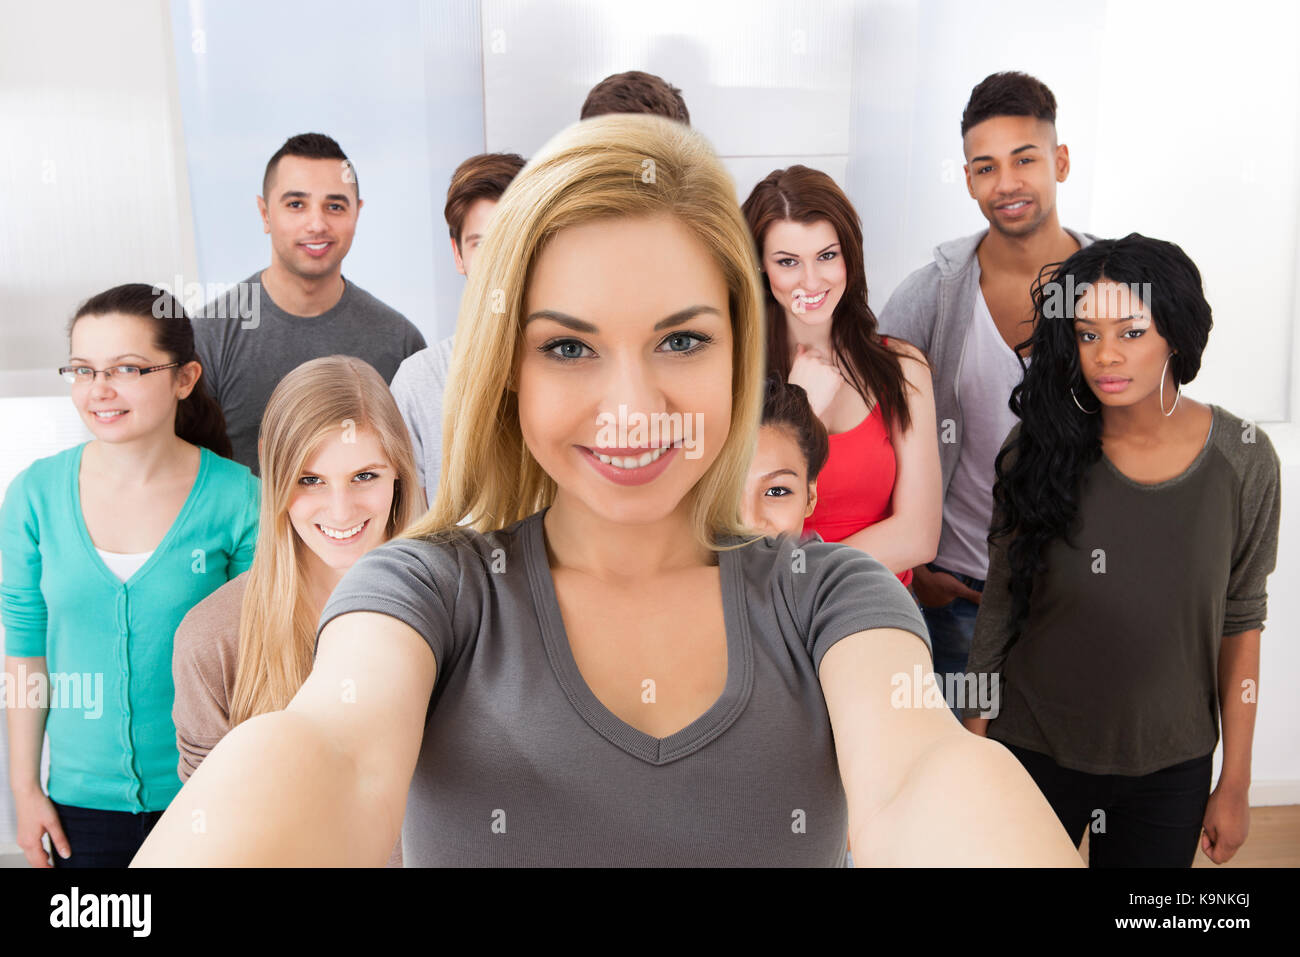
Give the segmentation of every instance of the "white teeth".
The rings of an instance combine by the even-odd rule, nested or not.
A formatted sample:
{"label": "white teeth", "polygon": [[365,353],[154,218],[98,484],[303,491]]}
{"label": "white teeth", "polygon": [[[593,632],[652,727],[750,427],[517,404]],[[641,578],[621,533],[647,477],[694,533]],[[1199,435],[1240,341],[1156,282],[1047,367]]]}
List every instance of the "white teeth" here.
{"label": "white teeth", "polygon": [[363,522],[349,529],[340,531],[318,524],[317,527],[328,537],[335,539],[346,539],[355,535],[365,526],[366,522]]}
{"label": "white teeth", "polygon": [[307,248],[315,250],[323,249],[327,247],[328,243],[321,242],[323,243],[307,243],[303,244],[308,247]]}
{"label": "white teeth", "polygon": [[647,452],[638,457],[612,457],[593,451],[594,455],[605,464],[610,464],[622,469],[631,469],[644,467],[656,460],[664,454],[666,448],[661,447],[651,452]]}
{"label": "white teeth", "polygon": [[828,291],[824,291],[824,292],[815,297],[806,297],[804,300],[806,304],[819,304],[825,297]]}
{"label": "white teeth", "polygon": [[115,411],[97,412],[92,413],[101,420],[107,420],[115,418],[125,414],[125,410],[113,410]]}

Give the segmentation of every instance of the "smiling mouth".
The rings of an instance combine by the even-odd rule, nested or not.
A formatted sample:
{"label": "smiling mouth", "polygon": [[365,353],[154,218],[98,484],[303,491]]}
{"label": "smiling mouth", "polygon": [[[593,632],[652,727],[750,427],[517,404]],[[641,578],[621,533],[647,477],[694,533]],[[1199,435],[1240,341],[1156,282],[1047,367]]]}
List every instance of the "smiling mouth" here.
{"label": "smiling mouth", "polygon": [[302,246],[313,251],[321,251],[327,248],[331,245],[331,241],[322,241],[320,242],[304,242],[299,244]]}
{"label": "smiling mouth", "polygon": [[112,421],[126,414],[128,410],[106,410],[102,411],[95,411],[91,413],[100,421]]}
{"label": "smiling mouth", "polygon": [[1003,211],[1008,211],[1012,212],[1017,211],[1029,205],[1029,200],[1021,200],[1010,203],[997,206],[996,208]]}
{"label": "smiling mouth", "polygon": [[637,454],[635,449],[621,450],[615,450],[626,454],[618,455],[607,455],[590,448],[586,450],[604,464],[627,470],[642,468],[661,458],[672,446],[663,446]]}
{"label": "smiling mouth", "polygon": [[368,519],[356,525],[345,529],[338,529],[317,523],[316,526],[326,537],[336,541],[349,541],[357,538],[366,527],[370,520]]}

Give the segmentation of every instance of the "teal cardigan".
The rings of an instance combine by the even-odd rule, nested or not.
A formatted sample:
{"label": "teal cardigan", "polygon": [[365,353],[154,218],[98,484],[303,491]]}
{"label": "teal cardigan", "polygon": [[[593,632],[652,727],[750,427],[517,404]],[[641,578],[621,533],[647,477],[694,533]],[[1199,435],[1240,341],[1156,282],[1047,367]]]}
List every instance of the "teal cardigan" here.
{"label": "teal cardigan", "polygon": [[[11,482],[0,510],[0,620],[4,625],[6,655],[20,657],[44,656],[51,681],[46,694],[50,759],[48,789],[51,800],[72,806],[134,812],[163,810],[180,789],[173,705],[172,653],[174,632],[186,612],[222,584],[251,567],[257,531],[260,483],[246,467],[202,448],[198,475],[180,513],[147,562],[123,584],[100,560],[83,520],[78,479],[84,444],[36,461]],[[33,694],[31,681],[15,690],[27,699]]]}

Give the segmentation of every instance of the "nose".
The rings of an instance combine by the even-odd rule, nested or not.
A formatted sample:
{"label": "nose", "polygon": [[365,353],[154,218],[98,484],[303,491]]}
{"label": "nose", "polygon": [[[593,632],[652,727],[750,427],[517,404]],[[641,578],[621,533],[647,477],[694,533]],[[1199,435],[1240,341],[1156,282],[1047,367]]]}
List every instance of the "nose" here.
{"label": "nose", "polygon": [[346,527],[354,518],[351,501],[352,497],[350,488],[345,484],[341,486],[336,484],[330,487],[327,513],[330,524],[340,528]]}
{"label": "nose", "polygon": [[666,397],[653,366],[656,357],[644,356],[638,348],[625,349],[619,361],[608,364],[607,380],[604,384],[604,404],[601,411],[613,415],[618,423],[624,421],[624,416],[620,415],[620,406],[625,407],[627,426],[626,444],[622,435],[615,440],[615,445],[667,444],[676,438],[663,423],[659,423],[658,435],[653,434],[651,421],[647,420],[638,435],[637,419],[631,418],[632,414],[649,415],[666,411]]}
{"label": "nose", "polygon": [[1103,337],[1097,344],[1095,355],[1096,362],[1103,366],[1111,366],[1119,360],[1121,355],[1114,339],[1109,337]]}
{"label": "nose", "polygon": [[998,192],[1005,195],[1013,195],[1021,188],[1022,180],[1020,167],[1014,163],[1001,167],[998,176]]}
{"label": "nose", "polygon": [[311,208],[308,218],[307,229],[313,234],[319,234],[326,232],[326,227],[324,217],[320,207],[316,206]]}
{"label": "nose", "polygon": [[106,371],[100,371],[95,373],[90,389],[90,393],[91,397],[97,399],[110,397],[116,393],[113,384]]}

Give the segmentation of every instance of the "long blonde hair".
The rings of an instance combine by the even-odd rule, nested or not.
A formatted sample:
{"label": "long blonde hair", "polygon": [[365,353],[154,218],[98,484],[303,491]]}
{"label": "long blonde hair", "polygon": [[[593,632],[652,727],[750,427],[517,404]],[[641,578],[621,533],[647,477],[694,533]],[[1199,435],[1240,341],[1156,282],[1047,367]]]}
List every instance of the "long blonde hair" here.
{"label": "long blonde hair", "polygon": [[408,431],[387,386],[374,367],[355,357],[337,355],[310,360],[294,369],[277,385],[266,407],[261,426],[259,457],[262,485],[258,536],[241,608],[238,659],[230,709],[230,727],[261,713],[284,709],[311,672],[316,619],[309,592],[305,566],[308,548],[292,527],[288,514],[289,501],[308,461],[325,438],[368,429],[377,434],[382,450],[396,472],[393,502],[385,532],[386,539],[397,535],[419,515],[417,480]]}
{"label": "long blonde hair", "polygon": [[557,488],[526,447],[522,436],[516,393],[509,388],[522,332],[522,315],[532,269],[545,244],[562,229],[599,220],[669,214],[686,226],[710,249],[726,280],[733,333],[732,411],[729,432],[720,454],[693,489],[691,520],[696,540],[706,548],[719,548],[719,535],[745,533],[739,506],[760,423],[765,340],[762,291],[753,242],[737,201],[734,184],[703,135],[682,124],[656,115],[611,114],[582,121],[557,134],[514,179],[499,202],[461,302],[449,379],[445,392],[441,478],[430,511],[406,532],[409,537],[450,538],[462,521],[479,532],[501,529],[552,504]]}

